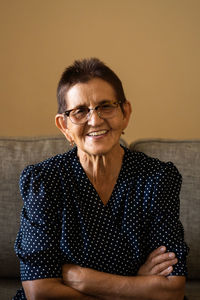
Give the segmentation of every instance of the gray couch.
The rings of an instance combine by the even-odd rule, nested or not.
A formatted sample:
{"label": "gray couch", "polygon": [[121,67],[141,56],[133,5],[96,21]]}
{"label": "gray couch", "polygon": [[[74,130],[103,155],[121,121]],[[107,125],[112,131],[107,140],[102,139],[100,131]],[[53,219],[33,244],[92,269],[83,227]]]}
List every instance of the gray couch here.
{"label": "gray couch", "polygon": [[[0,138],[0,145],[1,160],[0,171],[0,220],[1,224],[0,245],[0,300],[7,300],[12,298],[16,291],[20,287],[19,272],[19,265],[13,249],[14,243],[19,226],[19,220],[22,203],[19,192],[18,185],[19,176],[24,167],[29,164],[35,163],[59,153],[67,151],[70,147],[64,137],[58,136],[56,137],[20,138]],[[164,161],[173,161],[183,176],[183,183],[181,193],[181,219],[185,229],[185,237],[187,242],[190,247],[190,253],[188,261],[189,276],[186,289],[186,294],[190,300],[200,300],[200,140],[196,141],[178,141],[156,140],[143,140],[132,143],[130,147],[131,150],[141,151],[151,156],[157,157]]]}

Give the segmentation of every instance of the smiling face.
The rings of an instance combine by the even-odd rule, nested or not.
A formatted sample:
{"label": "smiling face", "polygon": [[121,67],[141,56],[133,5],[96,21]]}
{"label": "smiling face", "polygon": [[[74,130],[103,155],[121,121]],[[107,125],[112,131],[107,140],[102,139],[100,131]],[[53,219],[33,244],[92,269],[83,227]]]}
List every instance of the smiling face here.
{"label": "smiling face", "polygon": [[[119,105],[116,109],[116,113],[114,117],[107,119],[103,119],[99,117],[96,111],[92,111],[90,118],[86,123],[79,125],[72,123],[68,116],[64,122],[61,115],[57,115],[57,125],[61,130],[69,141],[74,141],[78,148],[79,153],[82,151],[91,155],[104,155],[119,147],[119,140],[122,132],[127,126],[129,119],[131,110],[129,101],[122,105],[124,106],[124,114]],[[117,101],[114,89],[110,84],[103,80],[98,78],[95,78],[85,83],[78,83],[71,87],[66,93],[65,97],[67,105],[67,110],[82,106],[86,106],[90,108],[93,108],[105,102],[115,102]]]}

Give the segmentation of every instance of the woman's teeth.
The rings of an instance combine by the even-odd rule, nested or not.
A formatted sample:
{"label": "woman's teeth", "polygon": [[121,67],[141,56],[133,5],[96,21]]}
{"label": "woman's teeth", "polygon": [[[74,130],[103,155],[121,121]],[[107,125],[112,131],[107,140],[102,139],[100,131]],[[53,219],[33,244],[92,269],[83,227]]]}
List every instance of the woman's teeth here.
{"label": "woman's teeth", "polygon": [[92,132],[87,135],[91,136],[96,136],[104,134],[108,131],[106,130],[101,130],[103,131],[98,131]]}

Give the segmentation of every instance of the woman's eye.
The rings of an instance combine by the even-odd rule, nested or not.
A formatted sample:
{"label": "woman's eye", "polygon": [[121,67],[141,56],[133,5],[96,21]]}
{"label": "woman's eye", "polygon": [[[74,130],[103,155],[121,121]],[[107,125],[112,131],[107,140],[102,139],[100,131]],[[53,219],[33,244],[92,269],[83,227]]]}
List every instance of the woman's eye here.
{"label": "woman's eye", "polygon": [[73,115],[78,115],[87,114],[88,113],[88,109],[83,107],[84,108],[80,108],[76,109],[73,111],[72,112]]}
{"label": "woman's eye", "polygon": [[102,105],[101,108],[103,110],[108,110],[113,108],[113,105],[111,104],[104,104],[106,105]]}

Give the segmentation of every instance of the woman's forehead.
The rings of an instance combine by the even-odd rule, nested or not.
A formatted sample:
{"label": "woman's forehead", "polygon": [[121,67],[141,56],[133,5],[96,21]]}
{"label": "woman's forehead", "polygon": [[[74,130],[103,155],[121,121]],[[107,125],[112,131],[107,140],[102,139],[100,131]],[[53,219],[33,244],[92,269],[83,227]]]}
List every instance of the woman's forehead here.
{"label": "woman's forehead", "polygon": [[114,90],[112,86],[107,82],[103,80],[98,78],[94,78],[87,82],[83,83],[78,83],[73,86],[66,92],[65,97],[67,108],[70,109],[75,106],[80,105],[85,105],[96,104],[105,101],[112,101],[116,100],[116,95]]}

